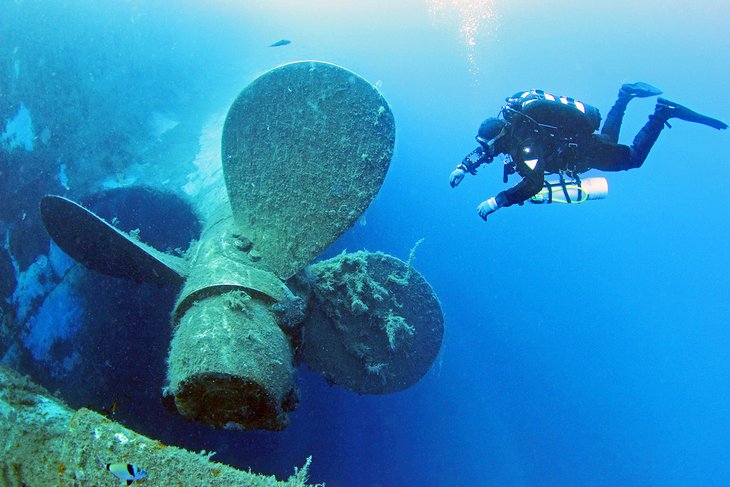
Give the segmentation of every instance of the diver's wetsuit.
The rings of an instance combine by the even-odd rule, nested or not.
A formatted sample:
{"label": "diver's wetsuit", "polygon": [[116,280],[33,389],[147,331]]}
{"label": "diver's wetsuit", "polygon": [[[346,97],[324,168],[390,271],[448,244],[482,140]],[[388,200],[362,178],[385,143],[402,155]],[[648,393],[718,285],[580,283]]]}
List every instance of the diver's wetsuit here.
{"label": "diver's wetsuit", "polygon": [[[534,123],[516,121],[510,124],[509,135],[510,141],[507,151],[514,161],[516,172],[524,178],[513,187],[499,193],[495,198],[500,206],[510,206],[514,204],[520,204],[539,192],[543,187],[545,173],[556,173],[561,170],[571,170],[577,174],[592,169],[607,171],[617,171],[637,168],[642,165],[664,126],[664,120],[656,114],[650,115],[648,121],[635,137],[631,147],[617,142],[624,114],[631,97],[619,95],[618,99],[609,112],[600,132],[576,137],[577,148],[534,130]],[[561,127],[561,129],[570,131],[571,127]]]}

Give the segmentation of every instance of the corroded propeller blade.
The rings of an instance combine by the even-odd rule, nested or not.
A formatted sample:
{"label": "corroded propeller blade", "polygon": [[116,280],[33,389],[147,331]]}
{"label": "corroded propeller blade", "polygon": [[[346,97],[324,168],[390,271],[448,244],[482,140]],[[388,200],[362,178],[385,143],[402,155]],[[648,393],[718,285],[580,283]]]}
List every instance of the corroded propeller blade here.
{"label": "corroded propeller blade", "polygon": [[363,252],[346,253],[310,266],[305,281],[310,282],[316,306],[311,306],[311,313],[303,327],[303,343],[299,351],[301,359],[313,370],[322,374],[330,381],[360,394],[384,394],[406,389],[419,381],[432,365],[440,349],[444,332],[442,311],[438,300],[429,284],[411,265],[387,254]]}
{"label": "corroded propeller blade", "polygon": [[395,138],[394,120],[390,108],[376,88],[357,75],[341,67],[323,62],[303,61],[280,66],[259,77],[243,90],[228,112],[222,139],[222,160],[226,183],[235,219],[243,234],[250,238],[264,265],[283,279],[292,276],[326,248],[357,220],[378,192],[390,164]]}
{"label": "corroded propeller blade", "polygon": [[134,240],[82,206],[66,198],[48,194],[41,201],[40,207],[42,219],[49,234],[54,241],[63,251],[86,267],[107,275],[131,279],[137,282],[148,282],[160,285],[181,285],[185,278],[185,262],[181,259],[161,252],[141,242]]}

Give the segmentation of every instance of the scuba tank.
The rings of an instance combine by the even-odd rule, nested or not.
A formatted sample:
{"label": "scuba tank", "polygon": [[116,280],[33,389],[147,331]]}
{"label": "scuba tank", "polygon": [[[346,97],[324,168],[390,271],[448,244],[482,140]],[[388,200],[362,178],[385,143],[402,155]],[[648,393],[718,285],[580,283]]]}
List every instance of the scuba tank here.
{"label": "scuba tank", "polygon": [[608,184],[606,178],[600,177],[594,177],[582,179],[576,177],[572,179],[566,179],[561,176],[560,180],[556,181],[545,181],[543,189],[527,201],[537,204],[562,203],[579,203],[589,200],[603,199],[607,196],[608,190]]}

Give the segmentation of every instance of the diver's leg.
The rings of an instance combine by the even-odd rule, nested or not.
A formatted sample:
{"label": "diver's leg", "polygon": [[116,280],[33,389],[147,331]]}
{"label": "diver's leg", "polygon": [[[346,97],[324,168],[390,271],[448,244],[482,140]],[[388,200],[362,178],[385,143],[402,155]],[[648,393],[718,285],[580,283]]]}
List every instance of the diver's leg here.
{"label": "diver's leg", "polygon": [[616,143],[618,142],[620,129],[624,114],[628,104],[632,97],[624,93],[623,90],[620,90],[616,101],[610,110],[604,123],[600,133],[608,137],[611,142]]}
{"label": "diver's leg", "polygon": [[674,102],[659,98],[654,113],[650,115],[648,121],[635,137],[633,142],[628,160],[620,160],[614,161],[613,170],[629,169],[641,167],[662,130],[669,119],[675,118],[705,125],[721,130],[727,129],[728,125],[721,121],[698,113]]}
{"label": "diver's leg", "polygon": [[628,104],[635,97],[641,98],[659,95],[662,91],[646,83],[640,82],[630,84],[625,84],[621,86],[615,103],[609,112],[604,123],[601,133],[609,138],[610,142],[618,143],[619,134],[624,114]]}
{"label": "diver's leg", "polygon": [[612,149],[610,144],[596,144],[600,150],[594,151],[591,167],[608,171],[626,170],[641,167],[664,127],[669,119],[675,118],[705,125],[721,130],[727,129],[728,125],[721,121],[698,113],[674,102],[659,98],[654,113],[650,115],[647,122],[637,134],[629,150],[623,145],[618,144]]}
{"label": "diver's leg", "polygon": [[604,171],[621,171],[640,167],[644,162],[664,126],[665,119],[657,114],[651,114],[648,121],[635,137],[632,146],[605,141],[601,141],[601,138],[608,138],[604,135],[594,135],[593,144],[589,144],[585,149],[585,154],[584,158],[592,168]]}
{"label": "diver's leg", "polygon": [[648,121],[636,135],[632,144],[630,158],[626,167],[621,169],[629,169],[641,167],[645,161],[651,149],[665,125],[666,119],[662,116],[655,113],[650,115]]}

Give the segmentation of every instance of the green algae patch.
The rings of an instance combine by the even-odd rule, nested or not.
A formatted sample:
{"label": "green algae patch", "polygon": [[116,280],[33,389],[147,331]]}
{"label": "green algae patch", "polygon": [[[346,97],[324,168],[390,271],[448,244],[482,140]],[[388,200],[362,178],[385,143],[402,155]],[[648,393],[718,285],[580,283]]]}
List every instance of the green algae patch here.
{"label": "green algae patch", "polygon": [[395,352],[399,341],[407,341],[408,338],[413,336],[415,331],[414,327],[408,324],[404,317],[394,314],[392,309],[388,311],[388,315],[385,317],[383,326],[386,333],[391,350]]}

